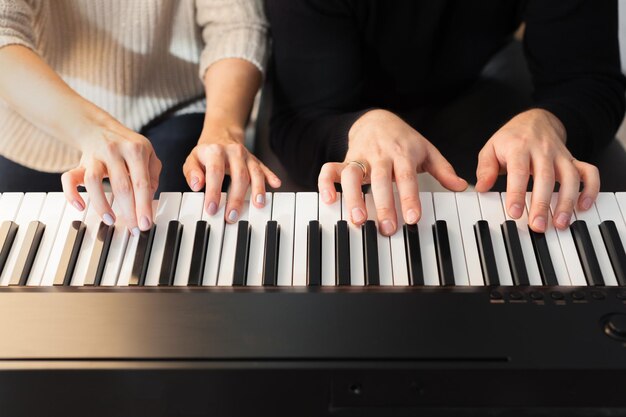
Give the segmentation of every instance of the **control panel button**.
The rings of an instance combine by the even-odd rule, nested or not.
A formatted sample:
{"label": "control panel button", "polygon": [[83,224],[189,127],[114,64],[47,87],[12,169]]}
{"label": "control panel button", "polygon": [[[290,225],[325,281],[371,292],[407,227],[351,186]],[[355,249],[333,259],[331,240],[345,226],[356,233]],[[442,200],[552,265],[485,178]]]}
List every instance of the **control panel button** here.
{"label": "control panel button", "polygon": [[626,340],[626,314],[616,314],[618,313],[609,315],[605,320],[603,328],[605,333],[609,336],[622,341]]}

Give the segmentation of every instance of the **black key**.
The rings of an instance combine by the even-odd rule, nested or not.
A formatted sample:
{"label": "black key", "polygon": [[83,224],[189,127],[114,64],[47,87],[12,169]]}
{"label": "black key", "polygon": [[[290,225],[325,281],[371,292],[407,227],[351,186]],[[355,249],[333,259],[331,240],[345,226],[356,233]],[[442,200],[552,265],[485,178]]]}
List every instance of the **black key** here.
{"label": "black key", "polygon": [[71,280],[82,243],[86,229],[86,225],[81,221],[73,221],[70,226],[58,267],[53,284],[56,286],[70,286]]}
{"label": "black key", "polygon": [[517,228],[516,222],[511,220],[506,220],[501,226],[510,267],[514,284],[521,286],[526,286],[530,284],[522,250],[519,235]]}
{"label": "black key", "polygon": [[168,224],[168,228],[166,233],[166,237],[162,262],[159,279],[159,286],[169,286],[173,285],[177,263],[183,230],[183,226],[178,220],[171,220]]}
{"label": "black key", "polygon": [[14,274],[10,278],[9,286],[17,285],[22,286],[26,285],[29,276],[42,238],[45,230],[45,225],[38,221],[32,221],[29,225],[21,248],[17,259]]}
{"label": "black key", "polygon": [[433,226],[433,233],[436,252],[439,277],[441,285],[446,286],[450,286],[455,285],[454,277],[454,273],[446,221],[442,220],[437,220]]}
{"label": "black key", "polygon": [[533,246],[543,284],[547,286],[551,286],[558,285],[558,282],[550,254],[545,235],[544,233],[534,232],[529,226],[529,230]]}
{"label": "black key", "polygon": [[626,253],[615,224],[613,221],[603,221],[599,227],[614,271],[618,282],[620,286],[626,286]]}
{"label": "black key", "polygon": [[264,259],[263,270],[263,286],[277,286],[278,261],[280,228],[276,221],[268,221],[266,226],[265,237]]}
{"label": "black key", "polygon": [[479,220],[473,227],[480,259],[481,267],[485,283],[485,285],[500,285],[498,272],[488,222],[484,220]]}
{"label": "black key", "polygon": [[194,237],[194,242],[192,250],[192,254],[188,284],[190,286],[201,286],[203,278],[206,259],[206,255],[210,233],[210,226],[205,220],[201,220],[196,223],[196,227]]}
{"label": "black key", "polygon": [[138,239],[137,248],[130,278],[129,283],[130,286],[142,286],[145,284],[145,280],[155,232],[156,230],[156,225],[153,225],[149,230],[140,232]]}
{"label": "black key", "polygon": [[581,220],[575,220],[570,226],[570,228],[573,238],[581,263],[587,283],[591,286],[604,285],[602,274],[586,223]]}
{"label": "black key", "polygon": [[337,222],[335,229],[335,263],[336,283],[340,286],[349,286],[351,283],[350,254],[349,231],[347,221],[341,220]]}
{"label": "black key", "polygon": [[250,237],[250,226],[248,221],[242,220],[238,224],[236,249],[235,254],[232,284],[234,286],[246,286]]}
{"label": "black key", "polygon": [[15,222],[11,221],[4,221],[0,227],[0,273],[2,273],[4,267],[9,256],[16,234],[18,230],[18,226]]}
{"label": "black key", "polygon": [[375,222],[372,220],[367,220],[362,227],[363,251],[364,258],[365,280],[367,286],[375,286],[380,285],[380,278],[377,239],[377,230]]}
{"label": "black key", "polygon": [[307,245],[307,282],[309,286],[321,286],[321,230],[319,221],[315,220],[311,220],[308,225],[307,236],[308,240]]}
{"label": "black key", "polygon": [[85,278],[84,285],[87,286],[99,286],[101,282],[114,230],[114,226],[105,224],[104,222],[101,222],[98,229],[91,256]]}
{"label": "black key", "polygon": [[414,286],[418,286],[424,285],[423,267],[421,259],[419,236],[418,228],[417,224],[405,224],[403,227],[406,257],[409,275],[410,285]]}

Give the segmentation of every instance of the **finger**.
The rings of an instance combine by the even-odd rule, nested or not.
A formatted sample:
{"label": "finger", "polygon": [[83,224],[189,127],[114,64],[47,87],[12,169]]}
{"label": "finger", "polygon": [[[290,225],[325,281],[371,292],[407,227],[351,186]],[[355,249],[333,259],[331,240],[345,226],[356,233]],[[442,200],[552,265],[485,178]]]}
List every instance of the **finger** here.
{"label": "finger", "polygon": [[341,182],[341,172],[344,166],[343,163],[330,162],[323,165],[318,176],[318,189],[321,198],[324,203],[329,204],[333,203],[335,201],[336,197],[335,183]]}
{"label": "finger", "polygon": [[367,213],[361,189],[363,177],[363,172],[356,164],[345,164],[345,166],[341,172],[341,182],[344,201],[346,205],[346,210],[350,217],[352,223],[358,226],[364,223],[367,218]]}
{"label": "finger", "polygon": [[591,164],[582,161],[574,160],[573,163],[579,173],[584,186],[579,198],[578,204],[581,209],[586,210],[591,208],[599,193],[601,184],[599,172],[597,167]]}
{"label": "finger", "polygon": [[524,210],[526,194],[530,175],[530,154],[523,152],[511,155],[510,160],[506,162],[507,176],[506,199],[506,210],[512,218],[517,219],[521,217]]}
{"label": "finger", "polygon": [[107,162],[107,168],[112,190],[118,211],[116,214],[118,221],[124,224],[136,237],[139,233],[139,229],[137,226],[137,222],[135,206],[135,201],[131,182],[126,165],[121,158],[113,158]]}
{"label": "finger", "polygon": [[547,225],[547,221],[549,214],[551,197],[555,184],[553,160],[545,157],[538,157],[532,159],[533,171],[533,185],[530,209],[529,212],[529,224],[532,230],[536,232],[545,232]]}
{"label": "finger", "polygon": [[149,170],[150,150],[147,150],[144,146],[133,143],[131,147],[127,150],[124,155],[130,176],[134,197],[136,216],[138,222],[138,226],[141,231],[149,230],[152,225],[153,218],[152,209],[152,203],[153,197],[151,180]]}
{"label": "finger", "polygon": [[68,202],[79,211],[85,210],[85,203],[77,189],[84,181],[85,167],[79,166],[64,173],[61,177],[62,186],[65,197]]}
{"label": "finger", "polygon": [[428,148],[428,154],[423,165],[424,169],[428,172],[444,187],[452,191],[462,191],[466,189],[468,185],[467,181],[457,176],[456,172],[452,166],[434,146],[430,145]]}
{"label": "finger", "polygon": [[158,188],[160,176],[162,165],[161,161],[157,157],[155,152],[152,152],[149,163],[149,170],[151,185],[151,190],[153,197],[156,192]]}
{"label": "finger", "polygon": [[251,198],[253,199],[253,203],[255,207],[260,208],[264,207],[266,202],[265,199],[265,175],[258,162],[256,159],[250,158],[247,162],[248,171],[250,176],[251,192]]}
{"label": "finger", "polygon": [[560,184],[557,203],[553,214],[553,221],[556,227],[562,229],[569,227],[572,214],[579,196],[580,178],[578,171],[569,159],[564,158],[556,162],[556,176]]}
{"label": "finger", "polygon": [[372,164],[371,179],[371,184],[373,197],[376,208],[379,228],[382,235],[389,236],[395,233],[397,222],[395,207],[393,196],[392,177],[392,165],[391,161],[378,161]]}
{"label": "finger", "polygon": [[277,188],[281,186],[281,181],[279,177],[271,170],[269,168],[259,161],[260,162],[258,162],[264,174],[267,181],[272,188]]}
{"label": "finger", "polygon": [[495,153],[494,147],[490,144],[487,144],[480,152],[478,156],[478,162],[476,174],[477,182],[475,187],[477,192],[487,192],[493,187],[498,177],[500,169],[500,165]]}
{"label": "finger", "polygon": [[230,223],[236,222],[241,214],[246,194],[250,181],[248,169],[246,165],[246,161],[239,155],[232,155],[228,155],[228,161],[231,178],[232,180],[226,206],[225,216],[225,220]]}
{"label": "finger", "polygon": [[204,170],[202,164],[198,159],[193,152],[187,157],[187,158],[183,166],[183,173],[186,179],[187,183],[191,190],[196,192],[201,190],[204,183]]}
{"label": "finger", "polygon": [[401,204],[404,221],[408,224],[415,224],[421,216],[421,204],[419,198],[419,189],[415,165],[408,160],[399,160],[394,162],[394,175]]}
{"label": "finger", "polygon": [[115,221],[112,209],[106,197],[102,182],[105,175],[105,167],[101,162],[95,161],[86,168],[84,177],[84,181],[86,189],[90,198],[90,204],[95,210],[105,224],[109,225],[113,225]]}
{"label": "finger", "polygon": [[205,194],[204,209],[211,216],[216,214],[218,209],[225,172],[225,162],[226,154],[220,146],[216,145],[207,148],[197,153],[193,153],[188,157],[188,162],[193,160],[197,162],[200,167],[200,171],[203,172],[202,178],[199,184],[205,184]]}

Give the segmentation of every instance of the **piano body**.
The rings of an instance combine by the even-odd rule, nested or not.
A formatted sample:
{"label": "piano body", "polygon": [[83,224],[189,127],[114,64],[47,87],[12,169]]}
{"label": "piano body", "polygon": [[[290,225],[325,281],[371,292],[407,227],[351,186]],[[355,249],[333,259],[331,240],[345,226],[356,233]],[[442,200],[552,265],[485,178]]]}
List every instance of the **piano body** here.
{"label": "piano body", "polygon": [[126,230],[104,226],[91,209],[77,213],[58,193],[7,193],[0,195],[0,416],[68,415],[179,416],[195,415],[350,416],[461,415],[626,415],[626,221],[626,193],[602,193],[591,211],[577,212],[569,230],[533,234],[527,229],[525,218],[510,220],[502,208],[503,195],[496,193],[422,193],[424,215],[417,226],[403,226],[389,239],[378,234],[373,220],[360,229],[345,221],[341,200],[329,207],[318,203],[317,193],[268,193],[264,210],[250,206],[237,224],[225,225],[220,214],[210,218],[202,212],[202,193],[163,193],[155,204],[155,228],[134,238]]}

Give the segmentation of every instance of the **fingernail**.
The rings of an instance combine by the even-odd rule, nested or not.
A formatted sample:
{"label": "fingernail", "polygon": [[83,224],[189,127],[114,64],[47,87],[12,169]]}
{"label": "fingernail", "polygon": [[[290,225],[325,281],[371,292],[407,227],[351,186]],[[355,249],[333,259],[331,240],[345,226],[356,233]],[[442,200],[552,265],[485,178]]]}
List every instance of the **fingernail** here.
{"label": "fingernail", "polygon": [[564,227],[568,225],[569,225],[570,221],[570,215],[569,215],[565,213],[560,213],[557,217],[556,222],[558,226]]}
{"label": "fingernail", "polygon": [[77,210],[81,211],[85,208],[84,207],[79,201],[75,200],[72,204]]}
{"label": "fingernail", "polygon": [[132,235],[136,237],[138,237],[140,233],[140,231],[138,227],[134,227],[131,231]]}
{"label": "fingernail", "polygon": [[145,216],[143,216],[140,221],[140,228],[144,230],[148,230],[149,229],[151,225],[149,219]]}
{"label": "fingernail", "polygon": [[191,179],[191,188],[195,190],[197,185],[199,182],[199,178],[194,176]]}
{"label": "fingernail", "polygon": [[231,210],[229,213],[228,217],[229,221],[233,222],[237,219],[238,215],[237,211],[235,210]]}
{"label": "fingernail", "polygon": [[114,224],[114,220],[110,213],[105,213],[103,216],[103,221],[106,225],[110,226]]}
{"label": "fingernail", "polygon": [[331,195],[329,191],[328,190],[324,190],[322,193],[322,198],[323,202],[328,203],[330,203],[331,199]]}
{"label": "fingernail", "polygon": [[381,230],[383,235],[388,236],[392,235],[394,232],[394,227],[393,223],[389,220],[383,220],[381,224]]}
{"label": "fingernail", "polygon": [[263,194],[259,194],[256,196],[256,200],[257,204],[264,205],[265,203],[265,195]]}
{"label": "fingernail", "polygon": [[521,205],[517,204],[513,204],[510,209],[510,213],[511,217],[515,218],[519,218],[522,214],[523,213],[523,209]]}
{"label": "fingernail", "polygon": [[542,216],[538,216],[534,219],[533,223],[533,227],[538,230],[545,230],[546,224],[546,219]]}
{"label": "fingernail", "polygon": [[582,207],[585,211],[586,210],[590,209],[593,203],[593,200],[590,198],[588,197],[584,199],[582,203]]}
{"label": "fingernail", "polygon": [[217,204],[214,202],[210,202],[208,206],[208,210],[207,210],[209,215],[215,215],[217,212]]}
{"label": "fingernail", "polygon": [[409,209],[406,214],[406,217],[407,223],[411,224],[415,224],[417,222],[418,218],[417,212],[415,210],[411,209]]}
{"label": "fingernail", "polygon": [[352,217],[353,223],[361,223],[365,218],[365,214],[361,208],[353,208],[351,212],[352,213]]}

